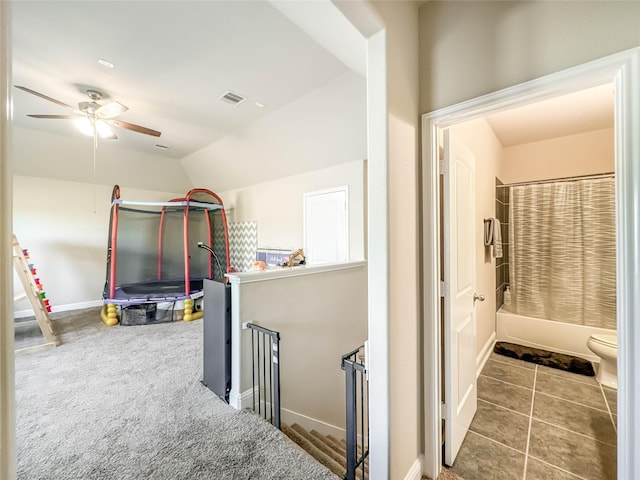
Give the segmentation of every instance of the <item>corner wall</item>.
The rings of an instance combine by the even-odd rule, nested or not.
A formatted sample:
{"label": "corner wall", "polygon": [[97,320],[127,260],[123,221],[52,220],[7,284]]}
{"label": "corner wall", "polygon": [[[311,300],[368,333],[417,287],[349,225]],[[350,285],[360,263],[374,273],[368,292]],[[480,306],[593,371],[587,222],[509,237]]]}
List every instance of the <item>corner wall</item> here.
{"label": "corner wall", "polygon": [[361,260],[366,258],[365,240],[366,216],[366,161],[360,160],[335,166],[291,176],[242,188],[219,193],[227,210],[233,209],[229,222],[257,221],[258,227],[258,248],[289,248],[293,250],[303,247],[303,194],[309,192],[347,185],[349,186],[350,260]]}
{"label": "corner wall", "polygon": [[371,2],[386,25],[387,54],[386,65],[388,127],[389,243],[389,327],[390,453],[390,479],[420,479],[422,466],[420,454],[421,420],[423,408],[421,394],[421,353],[419,347],[421,338],[419,284],[418,177],[419,94],[418,73],[418,8],[416,2]]}

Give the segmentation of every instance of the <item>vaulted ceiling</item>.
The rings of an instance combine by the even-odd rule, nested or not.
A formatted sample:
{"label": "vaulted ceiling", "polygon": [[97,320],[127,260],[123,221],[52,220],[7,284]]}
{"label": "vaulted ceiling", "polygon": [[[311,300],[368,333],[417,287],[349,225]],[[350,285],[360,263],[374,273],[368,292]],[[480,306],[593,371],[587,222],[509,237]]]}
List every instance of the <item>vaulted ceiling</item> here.
{"label": "vaulted ceiling", "polygon": [[[73,114],[66,107],[14,88],[15,149],[22,155],[17,173],[109,184],[122,181],[116,175],[135,163],[131,172],[138,176],[152,168],[164,172],[165,182],[154,181],[158,189],[168,189],[171,184],[198,183],[203,172],[220,182],[220,188],[233,188],[276,176],[321,168],[337,162],[362,159],[366,155],[364,45],[331,2],[248,1],[13,1],[13,84],[24,86],[72,106],[86,100],[89,87],[105,94],[101,104],[116,100],[130,108],[117,119],[163,132],[159,138],[117,128],[118,140],[98,140],[98,174],[90,169],[93,140],[82,135],[70,120],[34,119],[27,114]],[[612,86],[589,90],[486,117],[504,147],[613,126]],[[310,151],[322,147],[322,139],[308,139],[302,121],[292,117],[284,133],[272,124],[262,129],[261,140],[271,133],[284,135],[290,159],[276,153],[265,158],[262,145],[243,145],[256,137],[254,125],[286,117],[289,108],[308,117],[315,131],[323,132],[313,105],[320,105],[342,117],[351,116],[340,128],[349,129],[358,124],[352,135],[360,141],[341,156],[340,147],[305,156],[304,144]],[[218,100],[228,90],[247,98],[236,106]],[[140,189],[154,186],[153,179],[137,180]],[[315,94],[315,103],[303,100]],[[241,163],[234,152],[244,155]]]}
{"label": "vaulted ceiling", "polygon": [[[279,109],[348,70],[345,65],[310,37],[269,3],[264,1],[216,1],[194,2],[168,1],[145,2],[83,1],[29,1],[13,3],[13,73],[15,85],[22,85],[73,106],[82,101],[87,101],[86,90],[91,87],[104,93],[103,104],[114,99],[130,108],[117,119],[163,132],[159,138],[117,129],[119,147],[180,159]],[[72,121],[29,118],[26,114],[67,114],[71,112],[59,105],[14,88],[14,122],[17,127],[70,136],[80,136]],[[237,106],[220,101],[219,97],[230,90],[247,98]],[[99,60],[114,64],[113,68],[103,65]],[[157,148],[156,143],[170,148],[165,150]]]}

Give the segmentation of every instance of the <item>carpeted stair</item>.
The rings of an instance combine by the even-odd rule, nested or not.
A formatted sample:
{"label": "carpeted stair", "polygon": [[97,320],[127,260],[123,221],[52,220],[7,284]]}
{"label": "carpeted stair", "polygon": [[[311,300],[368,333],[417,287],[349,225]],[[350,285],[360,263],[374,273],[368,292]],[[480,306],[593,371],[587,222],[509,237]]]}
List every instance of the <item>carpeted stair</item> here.
{"label": "carpeted stair", "polygon": [[[314,430],[308,431],[299,425],[295,424],[288,426],[283,424],[282,431],[291,439],[319,462],[337,475],[342,478],[346,470],[346,444],[344,440],[339,440],[330,435],[324,435]],[[365,476],[368,477],[368,459],[365,462]],[[361,469],[358,469],[356,473],[357,478],[360,479],[362,475]],[[361,449],[358,449],[358,454],[361,454]]]}

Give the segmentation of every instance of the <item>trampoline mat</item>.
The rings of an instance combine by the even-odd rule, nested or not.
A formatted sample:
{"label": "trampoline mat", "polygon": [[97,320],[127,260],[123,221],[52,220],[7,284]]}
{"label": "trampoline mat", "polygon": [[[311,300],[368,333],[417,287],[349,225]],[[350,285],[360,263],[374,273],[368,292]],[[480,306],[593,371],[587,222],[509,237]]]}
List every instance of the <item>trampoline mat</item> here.
{"label": "trampoline mat", "polygon": [[[143,297],[151,299],[173,298],[180,297],[185,295],[185,283],[183,279],[175,280],[160,280],[122,285],[116,287],[115,292],[115,299],[121,299],[138,298]],[[203,280],[200,278],[194,278],[190,280],[190,287],[191,293],[201,291],[203,287]]]}

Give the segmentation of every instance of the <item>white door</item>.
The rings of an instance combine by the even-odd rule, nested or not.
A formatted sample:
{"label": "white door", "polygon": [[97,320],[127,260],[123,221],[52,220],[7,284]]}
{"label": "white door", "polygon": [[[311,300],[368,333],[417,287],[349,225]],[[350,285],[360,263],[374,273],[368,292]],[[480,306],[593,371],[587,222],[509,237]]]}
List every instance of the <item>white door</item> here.
{"label": "white door", "polygon": [[333,189],[307,193],[304,194],[304,248],[307,264],[315,264],[344,262],[348,260],[349,252],[348,201],[348,186]]}
{"label": "white door", "polygon": [[472,152],[447,129],[444,133],[445,158],[443,167],[444,175],[444,292],[445,406],[445,464],[452,465],[477,409],[474,296],[475,292],[475,158]]}

